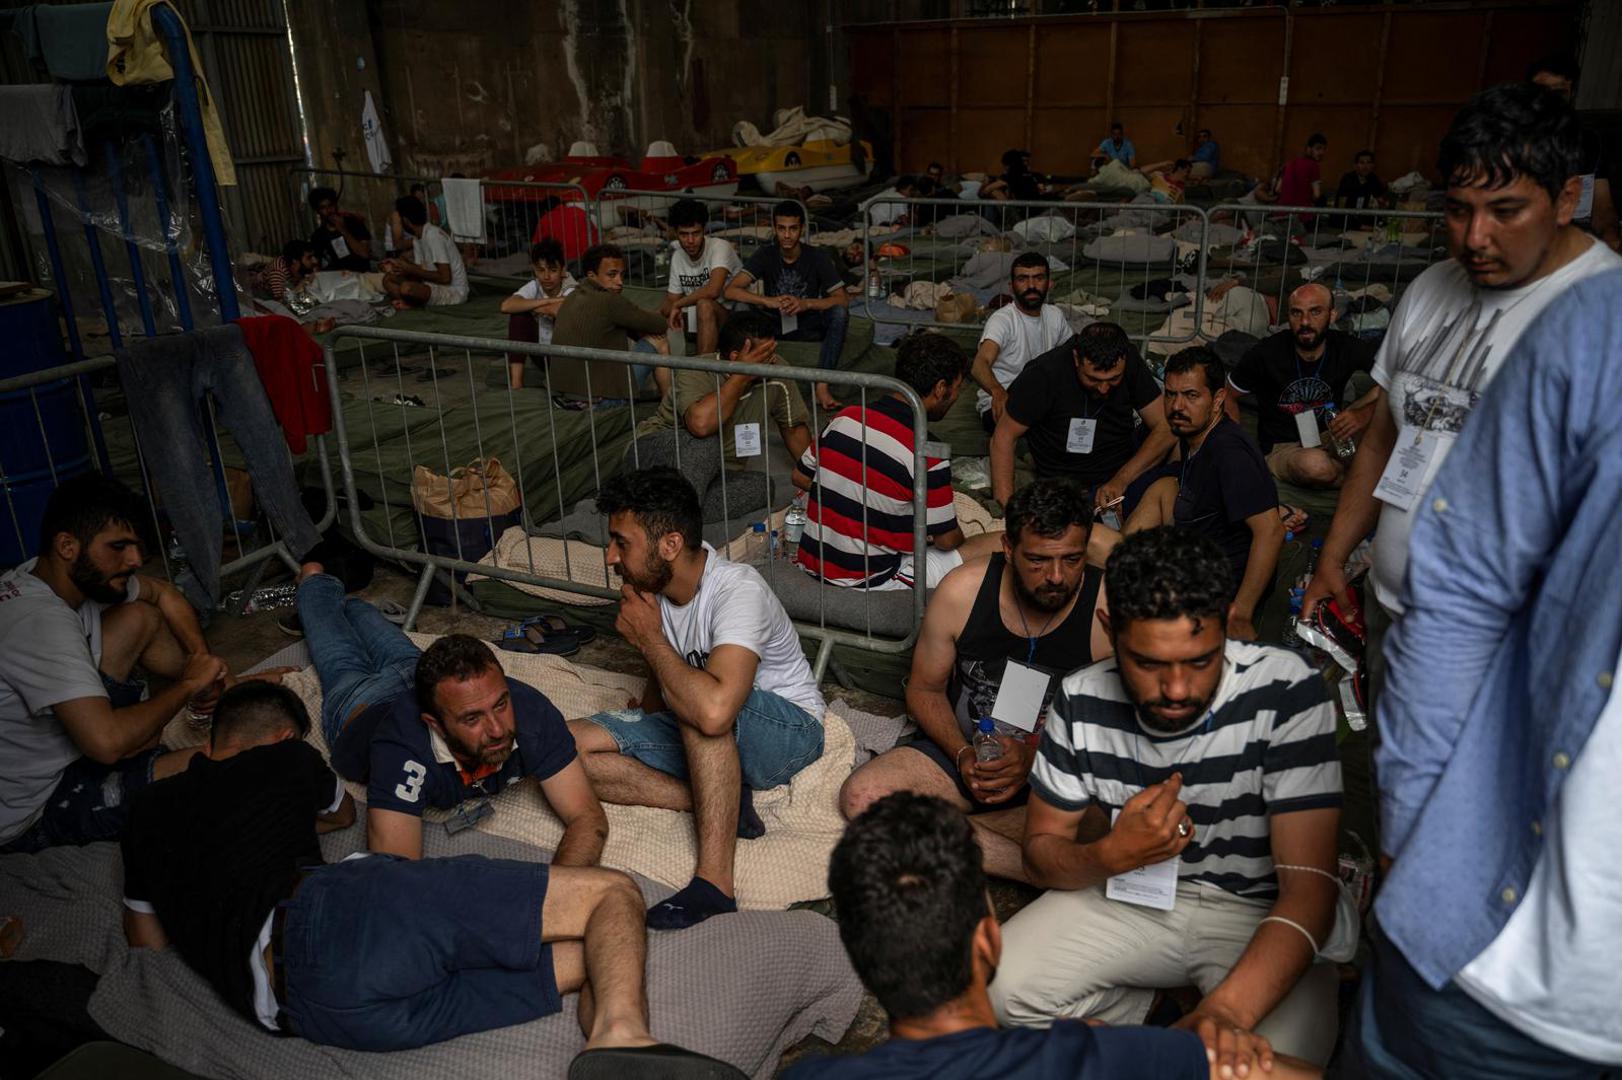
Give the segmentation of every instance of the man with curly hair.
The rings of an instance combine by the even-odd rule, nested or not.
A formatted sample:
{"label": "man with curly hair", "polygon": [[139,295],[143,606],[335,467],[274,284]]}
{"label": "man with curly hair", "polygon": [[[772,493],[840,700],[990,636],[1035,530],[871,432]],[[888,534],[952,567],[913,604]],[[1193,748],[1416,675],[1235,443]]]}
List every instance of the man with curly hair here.
{"label": "man with curly hair", "polygon": [[[1336,836],[1341,804],[1341,768],[1334,739],[1335,712],[1321,680],[1304,659],[1290,650],[1226,639],[1224,629],[1233,591],[1230,564],[1213,541],[1189,529],[1160,527],[1126,536],[1107,563],[1105,623],[1115,656],[1069,675],[1060,687],[1032,769],[1022,855],[1034,882],[1050,890],[1010,920],[992,1000],[1002,1023],[1043,1027],[1057,1018],[1093,1018],[1112,1025],[1143,1022],[1156,989],[1194,984],[1204,997],[1176,1026],[1196,1031],[1214,1054],[1225,1055],[1242,1032],[1255,1031],[1281,1052],[1323,1065],[1335,1044],[1337,975],[1334,964],[1317,963],[1336,925]],[[1082,815],[1097,804],[1114,824],[1098,839],[1077,839]]]}

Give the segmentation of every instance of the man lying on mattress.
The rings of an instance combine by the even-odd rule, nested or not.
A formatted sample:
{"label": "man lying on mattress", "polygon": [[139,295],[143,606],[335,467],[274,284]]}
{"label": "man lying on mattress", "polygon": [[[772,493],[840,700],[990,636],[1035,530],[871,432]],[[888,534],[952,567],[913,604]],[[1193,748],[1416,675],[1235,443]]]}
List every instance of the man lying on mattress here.
{"label": "man lying on mattress", "polygon": [[616,630],[641,653],[651,672],[642,699],[626,708],[570,723],[596,794],[610,802],[693,811],[698,853],[693,881],[647,913],[650,928],[680,929],[734,910],[734,858],[737,838],[757,838],[766,831],[752,804],[752,791],[783,786],[822,754],[824,702],[787,613],[755,567],[730,561],[701,540],[702,514],[695,488],[675,469],[658,467],[623,474],[602,485],[596,506],[609,520],[608,562],[618,568],[625,585]]}
{"label": "man lying on mattress", "polygon": [[208,744],[183,773],[144,789],[134,803],[123,843],[125,931],[131,946],[162,949],[172,941],[183,959],[234,1008],[269,1031],[293,1034],[320,1044],[358,1050],[406,1049],[544,1017],[561,1010],[561,994],[582,990],[578,1017],[588,1042],[569,1070],[571,1079],[740,1076],[723,1063],[654,1041],[649,1032],[644,982],[646,944],[639,889],[617,870],[467,856],[412,860],[376,854],[324,865],[316,835],[352,824],[355,804],[318,753],[304,738],[311,721],[299,698],[283,686],[249,682],[226,692],[218,704]]}
{"label": "man lying on mattress", "polygon": [[466,635],[448,635],[421,652],[398,627],[367,602],[344,596],[344,585],[316,562],[302,568],[296,599],[299,619],[323,692],[321,721],[334,768],[346,779],[367,784],[367,842],[369,849],[413,859],[421,857],[424,809],[455,810],[444,826],[451,833],[474,824],[490,812],[490,798],[526,777],[536,777],[546,801],[566,826],[552,861],[557,866],[595,866],[607,836],[607,818],[577,757],[573,739],[560,712],[540,691],[505,676],[488,644]]}

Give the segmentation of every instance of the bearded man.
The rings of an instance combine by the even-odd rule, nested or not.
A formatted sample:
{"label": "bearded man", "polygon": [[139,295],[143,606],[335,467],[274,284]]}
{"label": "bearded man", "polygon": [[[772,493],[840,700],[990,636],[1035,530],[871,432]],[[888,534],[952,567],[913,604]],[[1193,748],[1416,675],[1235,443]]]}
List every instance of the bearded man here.
{"label": "bearded man", "polygon": [[[905,693],[909,712],[919,726],[917,736],[857,769],[841,788],[841,810],[852,820],[888,793],[904,791],[940,797],[971,816],[988,874],[1029,881],[1020,851],[1029,787],[1027,780],[1051,699],[1064,673],[1111,655],[1111,645],[1097,614],[1103,600],[1103,571],[1087,562],[1093,512],[1085,493],[1061,478],[1037,480],[1016,493],[1008,503],[1001,551],[968,561],[948,574],[930,597]],[[992,716],[1001,755],[981,762],[972,742],[978,721]],[[1010,695],[999,697],[1005,683]]]}
{"label": "bearded man", "polygon": [[676,470],[658,466],[622,474],[601,486],[596,506],[610,524],[607,559],[624,581],[616,631],[643,656],[650,673],[643,695],[624,708],[570,724],[587,773],[599,797],[608,802],[691,811],[695,820],[697,863],[691,883],[647,912],[650,929],[677,930],[737,909],[733,865],[737,839],[763,836],[764,825],[752,806],[752,792],[784,785],[823,753],[823,700],[790,618],[755,568],[730,561],[702,540],[702,508],[695,488]]}
{"label": "bearded man", "polygon": [[[998,975],[989,990],[1002,1024],[1042,1027],[1058,1018],[1095,1019],[1113,1026],[1144,1022],[1156,990],[1194,985],[1203,997],[1176,1025],[1196,1032],[1214,1054],[1239,1031],[1261,1034],[1277,1051],[1324,1065],[1335,1043],[1337,964],[1322,961],[1337,923],[1336,837],[1341,801],[1341,769],[1335,742],[1336,713],[1318,674],[1293,650],[1226,639],[1225,629],[1234,591],[1229,561],[1214,541],[1194,530],[1166,525],[1126,536],[1107,561],[1107,609],[1100,616],[1115,656],[1064,678],[1031,770],[1022,857],[1034,883],[1050,890],[1007,922]],[[1084,814],[1096,807],[1113,823],[1102,836],[1077,835]]]}
{"label": "bearded man", "polygon": [[541,692],[504,674],[489,644],[467,635],[452,633],[421,652],[397,625],[364,600],[344,597],[344,584],[316,561],[303,564],[296,596],[299,619],[323,692],[321,722],[334,769],[344,779],[367,785],[367,845],[370,850],[411,859],[421,858],[424,809],[455,810],[445,827],[454,832],[491,814],[490,798],[528,776],[537,779],[541,796],[566,826],[551,862],[555,866],[595,866],[607,837],[607,818],[581,765],[563,716]]}
{"label": "bearded man", "polygon": [[[131,796],[154,781],[185,769],[196,749],[168,752],[157,743],[163,727],[186,704],[205,712],[233,678],[223,660],[210,654],[195,614],[178,589],[164,580],[141,574],[144,547],[137,530],[145,509],[128,489],[95,473],[64,481],[49,497],[41,522],[38,555],[0,576],[0,852],[35,852],[50,847],[117,839],[125,828]],[[166,687],[148,696],[137,670],[169,681]]]}

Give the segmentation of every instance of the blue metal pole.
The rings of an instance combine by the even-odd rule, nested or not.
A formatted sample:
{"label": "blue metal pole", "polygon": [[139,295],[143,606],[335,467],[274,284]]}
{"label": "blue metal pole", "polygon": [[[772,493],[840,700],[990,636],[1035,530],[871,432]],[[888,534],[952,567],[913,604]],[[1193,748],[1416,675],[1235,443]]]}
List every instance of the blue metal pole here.
{"label": "blue metal pole", "polygon": [[175,12],[165,4],[152,7],[153,24],[163,36],[174,73],[174,96],[191,163],[202,226],[217,290],[221,322],[233,321],[240,315],[214,168],[207,143],[186,34]]}
{"label": "blue metal pole", "polygon": [[65,325],[71,351],[75,360],[82,361],[85,357],[77,326],[73,302],[62,259],[49,200],[45,192],[43,181],[39,169],[30,169],[43,229],[44,239],[56,287],[56,296],[63,312]]}
{"label": "blue metal pole", "polygon": [[183,329],[189,331],[194,327],[189,301],[189,289],[173,234],[170,230],[170,206],[167,193],[167,183],[155,140],[149,135],[142,135],[142,141],[146,151],[148,167],[160,229],[163,235],[175,301],[180,323]]}
{"label": "blue metal pole", "polygon": [[101,249],[97,227],[92,220],[91,211],[85,191],[83,170],[74,169],[72,173],[76,199],[83,218],[83,225],[90,259],[96,279],[101,303],[107,323],[109,338],[115,350],[123,348],[123,343],[113,293]]}
{"label": "blue metal pole", "polygon": [[[71,354],[77,362],[85,359],[82,342],[79,335],[71,292],[66,276],[49,200],[39,171],[36,167],[31,171],[47,252],[51,265],[57,300],[61,306]],[[88,375],[79,375],[78,382],[87,413],[87,425],[91,432],[101,470],[104,475],[112,475],[111,463],[94,400],[92,384]]]}
{"label": "blue metal pole", "polygon": [[110,139],[103,144],[107,160],[108,179],[114,194],[118,210],[121,230],[130,264],[133,285],[135,289],[141,318],[146,334],[149,338],[157,336],[157,330],[138,245],[136,244],[130,218],[128,201],[118,149]]}

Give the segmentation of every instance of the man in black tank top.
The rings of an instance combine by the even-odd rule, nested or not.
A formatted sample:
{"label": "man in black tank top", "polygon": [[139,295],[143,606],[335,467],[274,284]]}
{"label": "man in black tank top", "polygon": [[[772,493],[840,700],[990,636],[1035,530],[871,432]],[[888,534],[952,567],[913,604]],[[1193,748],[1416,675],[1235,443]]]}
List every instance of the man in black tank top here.
{"label": "man in black tank top", "polygon": [[[912,742],[886,752],[854,772],[841,789],[841,810],[852,819],[885,794],[902,790],[941,797],[972,816],[990,874],[1024,880],[1020,849],[1029,771],[1050,701],[1063,675],[1112,654],[1095,614],[1102,601],[1102,571],[1086,563],[1093,511],[1083,492],[1058,478],[1039,480],[1016,493],[1007,506],[1003,552],[969,561],[949,574],[931,596],[917,643],[907,690],[908,711],[920,728]],[[995,718],[1001,755],[996,761],[979,762],[973,741],[976,725],[984,717]],[[1006,679],[1010,693],[997,700]]]}

